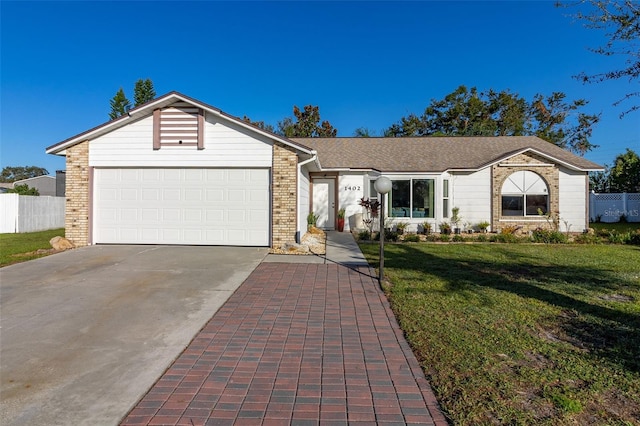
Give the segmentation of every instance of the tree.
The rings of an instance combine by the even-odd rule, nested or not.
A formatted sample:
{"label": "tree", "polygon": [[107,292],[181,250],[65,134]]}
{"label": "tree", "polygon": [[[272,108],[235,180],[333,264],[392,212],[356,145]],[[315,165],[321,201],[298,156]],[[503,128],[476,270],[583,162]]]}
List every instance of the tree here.
{"label": "tree", "polygon": [[565,102],[566,94],[559,92],[555,92],[545,98],[541,95],[536,95],[529,108],[528,133],[539,137],[560,147],[583,155],[592,149],[598,147],[588,142],[592,132],[592,126],[599,121],[599,115],[589,115],[577,112],[579,108],[586,106],[588,101],[581,99],[569,103]]}
{"label": "tree", "polygon": [[108,116],[113,120],[127,113],[131,107],[131,103],[126,97],[124,91],[121,87],[113,98],[110,102],[111,107],[111,111]]}
{"label": "tree", "polygon": [[605,170],[598,172],[589,172],[589,190],[598,193],[607,193],[611,192],[610,189],[609,170],[605,165]]}
{"label": "tree", "polygon": [[[625,68],[589,75],[585,71],[573,77],[586,84],[595,83],[626,78],[630,81],[637,79],[640,75],[640,55],[638,51],[638,41],[640,37],[640,4],[633,0],[612,1],[592,0],[581,0],[563,4],[558,1],[557,6],[568,7],[578,7],[587,5],[586,12],[578,11],[573,17],[585,22],[585,27],[605,31],[609,41],[603,46],[588,49],[595,53],[606,56],[623,55],[627,56]],[[632,98],[640,97],[640,91],[633,91],[626,94],[612,105],[617,106]],[[623,117],[630,112],[640,109],[640,105],[632,105],[619,116]]]}
{"label": "tree", "polygon": [[355,129],[353,137],[365,138],[374,137],[375,135],[375,131],[373,131],[365,127],[362,127]]}
{"label": "tree", "polygon": [[265,122],[263,121],[253,121],[248,117],[245,115],[242,120],[246,122],[263,130],[273,133],[275,132],[275,130],[273,126],[269,124],[265,124]]}
{"label": "tree", "polygon": [[296,105],[292,110],[297,121],[294,122],[291,117],[287,117],[278,123],[278,133],[290,138],[293,137],[328,137],[326,138],[336,137],[337,131],[327,120],[320,122],[319,106],[306,105],[302,111]]}
{"label": "tree", "polygon": [[632,150],[627,148],[625,153],[618,155],[614,161],[614,163],[609,169],[610,192],[640,192],[640,158],[637,153]]}
{"label": "tree", "polygon": [[156,93],[153,86],[153,82],[149,79],[144,80],[140,79],[135,83],[134,90],[134,107],[136,107],[154,99],[156,95]]}
{"label": "tree", "polygon": [[17,184],[19,185],[14,185],[14,188],[8,190],[7,192],[10,193],[16,193],[20,195],[25,195],[38,196],[40,195],[38,189],[30,187],[26,184]]}
{"label": "tree", "polygon": [[43,168],[35,166],[24,166],[12,167],[8,166],[3,168],[0,174],[0,182],[6,183],[10,183],[21,180],[49,174],[47,170]]}
{"label": "tree", "polygon": [[596,147],[589,142],[592,126],[599,121],[599,115],[589,115],[576,111],[588,103],[581,99],[569,103],[565,101],[566,94],[556,92],[547,97],[536,95],[532,101],[528,102],[516,94],[506,91],[497,92],[492,89],[485,93],[474,88],[468,89],[463,85],[440,100],[433,100],[421,116],[411,114],[385,130],[384,135],[390,137],[421,136],[508,136],[535,135],[558,146],[582,154]]}

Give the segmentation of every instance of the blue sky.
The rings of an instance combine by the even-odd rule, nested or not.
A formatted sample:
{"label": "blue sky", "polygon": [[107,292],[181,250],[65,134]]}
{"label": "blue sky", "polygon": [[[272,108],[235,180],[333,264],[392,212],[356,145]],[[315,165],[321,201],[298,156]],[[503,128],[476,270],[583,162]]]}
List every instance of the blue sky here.
{"label": "blue sky", "polygon": [[588,51],[607,41],[603,32],[587,29],[567,15],[570,11],[556,8],[553,1],[345,2],[124,2],[19,2],[1,1],[0,166],[37,165],[52,172],[65,167],[63,158],[45,154],[46,147],[108,121],[109,101],[121,86],[132,101],[135,80],[151,78],[158,96],[174,90],[217,107],[230,114],[274,124],[292,114],[293,105],[319,105],[322,119],[329,120],[341,136],[352,136],[355,129],[363,126],[378,133],[410,113],[421,114],[432,99],[441,99],[461,85],[486,90],[509,90],[529,100],[537,93],[565,92],[569,100],[584,98],[590,102],[582,112],[603,114],[590,142],[601,146],[585,156],[601,164],[609,164],[628,147],[640,152],[640,113],[633,113],[621,120],[613,102],[637,88],[638,81],[621,80],[586,86],[571,77],[583,71],[593,73],[622,68],[626,57],[604,57]]}

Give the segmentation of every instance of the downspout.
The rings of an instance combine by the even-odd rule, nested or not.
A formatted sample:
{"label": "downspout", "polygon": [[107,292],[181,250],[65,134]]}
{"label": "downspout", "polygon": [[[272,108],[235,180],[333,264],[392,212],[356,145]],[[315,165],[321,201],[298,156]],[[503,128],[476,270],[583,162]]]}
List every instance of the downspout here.
{"label": "downspout", "polygon": [[298,206],[297,210],[296,219],[296,233],[295,240],[298,245],[301,241],[301,233],[299,225],[300,221],[299,215],[300,189],[299,181],[298,177],[301,175],[301,167],[313,161],[317,161],[317,153],[315,150],[311,150],[312,157],[304,161],[297,164],[297,176],[296,201]]}

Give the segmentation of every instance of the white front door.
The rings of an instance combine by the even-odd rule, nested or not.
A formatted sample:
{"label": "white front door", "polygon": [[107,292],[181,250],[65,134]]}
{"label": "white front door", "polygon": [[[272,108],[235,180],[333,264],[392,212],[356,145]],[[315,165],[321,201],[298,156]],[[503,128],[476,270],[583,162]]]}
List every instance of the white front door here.
{"label": "white front door", "polygon": [[318,216],[317,227],[327,230],[331,230],[335,229],[335,180],[331,179],[314,179],[313,184],[313,212]]}

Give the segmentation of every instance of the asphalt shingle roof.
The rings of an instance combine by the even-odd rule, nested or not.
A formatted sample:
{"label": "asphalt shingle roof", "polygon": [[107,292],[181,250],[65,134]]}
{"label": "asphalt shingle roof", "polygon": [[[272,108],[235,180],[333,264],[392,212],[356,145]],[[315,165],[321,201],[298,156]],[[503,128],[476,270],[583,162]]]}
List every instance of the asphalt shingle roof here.
{"label": "asphalt shingle roof", "polygon": [[374,169],[383,172],[440,172],[453,169],[463,169],[476,170],[496,161],[510,156],[527,149],[532,149],[544,155],[580,170],[601,170],[601,166],[534,136],[513,136],[511,137],[435,137],[381,138],[292,138],[292,140],[317,151],[320,162],[324,169]]}

